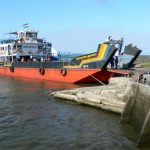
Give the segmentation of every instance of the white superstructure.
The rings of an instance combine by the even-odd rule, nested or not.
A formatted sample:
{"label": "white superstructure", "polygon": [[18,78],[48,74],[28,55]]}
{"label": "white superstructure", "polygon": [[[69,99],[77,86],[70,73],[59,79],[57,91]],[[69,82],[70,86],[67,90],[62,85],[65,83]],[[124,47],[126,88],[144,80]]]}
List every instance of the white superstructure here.
{"label": "white superstructure", "polygon": [[51,43],[44,41],[46,40],[40,39],[38,37],[38,32],[34,30],[29,30],[28,28],[24,28],[24,30],[15,32],[8,33],[15,36],[15,39],[11,39],[3,40],[0,41],[0,61],[13,61],[14,59],[18,59],[21,57],[35,57],[41,59],[42,57],[45,58],[45,57],[53,55],[51,51],[52,45]]}

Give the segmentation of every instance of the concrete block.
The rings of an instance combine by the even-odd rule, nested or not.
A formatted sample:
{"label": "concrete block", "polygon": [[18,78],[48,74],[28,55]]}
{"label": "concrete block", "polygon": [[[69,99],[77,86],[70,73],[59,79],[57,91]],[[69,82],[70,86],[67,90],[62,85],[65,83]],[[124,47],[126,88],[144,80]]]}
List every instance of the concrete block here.
{"label": "concrete block", "polygon": [[123,112],[121,116],[121,123],[130,123],[135,129],[138,133],[138,136],[136,145],[140,147],[150,146],[150,108],[150,86],[137,83],[133,82],[129,82],[127,86],[126,95],[127,102],[124,108]]}
{"label": "concrete block", "polygon": [[110,85],[121,87],[123,86],[126,87],[128,83],[128,81],[131,81],[132,79],[133,78],[121,77],[112,77],[114,78],[110,78],[109,82],[109,86]]}

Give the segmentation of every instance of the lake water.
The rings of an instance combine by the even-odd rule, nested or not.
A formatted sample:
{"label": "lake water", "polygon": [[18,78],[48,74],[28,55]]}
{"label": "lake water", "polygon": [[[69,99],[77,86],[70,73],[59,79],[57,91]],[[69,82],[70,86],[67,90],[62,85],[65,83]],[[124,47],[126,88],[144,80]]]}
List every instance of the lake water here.
{"label": "lake water", "polygon": [[0,150],[135,150],[135,143],[136,135],[133,129],[127,125],[123,125],[119,124],[120,116],[93,108],[87,106],[83,106],[57,99],[55,99],[48,93],[60,89],[69,89],[88,85],[82,85],[62,83],[47,81],[26,80],[15,78],[0,76]]}

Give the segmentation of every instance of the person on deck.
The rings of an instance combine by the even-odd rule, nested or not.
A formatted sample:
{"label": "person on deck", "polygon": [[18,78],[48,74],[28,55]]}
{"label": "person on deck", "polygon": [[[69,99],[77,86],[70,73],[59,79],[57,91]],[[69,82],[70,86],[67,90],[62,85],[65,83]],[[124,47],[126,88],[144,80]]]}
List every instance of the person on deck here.
{"label": "person on deck", "polygon": [[118,57],[120,52],[118,51],[120,50],[119,47],[115,54],[114,58],[115,68],[116,70],[118,67],[118,61],[119,63]]}
{"label": "person on deck", "polygon": [[113,56],[110,62],[111,66],[111,68],[114,68],[114,58]]}
{"label": "person on deck", "polygon": [[21,60],[21,62],[24,62],[24,57],[22,57]]}
{"label": "person on deck", "polygon": [[117,69],[118,65],[118,56],[115,56],[114,63],[115,61],[115,69]]}

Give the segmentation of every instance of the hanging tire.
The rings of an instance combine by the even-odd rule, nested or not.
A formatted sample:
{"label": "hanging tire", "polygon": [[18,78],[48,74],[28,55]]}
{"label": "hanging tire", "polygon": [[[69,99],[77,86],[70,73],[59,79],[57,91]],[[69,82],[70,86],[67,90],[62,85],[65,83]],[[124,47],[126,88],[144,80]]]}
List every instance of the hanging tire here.
{"label": "hanging tire", "polygon": [[12,66],[10,66],[9,70],[10,68],[10,72],[14,72],[14,67]]}
{"label": "hanging tire", "polygon": [[66,76],[67,72],[68,71],[64,68],[61,69],[61,74],[62,76]]}
{"label": "hanging tire", "polygon": [[39,69],[39,73],[42,75],[46,74],[45,73],[45,71],[43,67]]}

